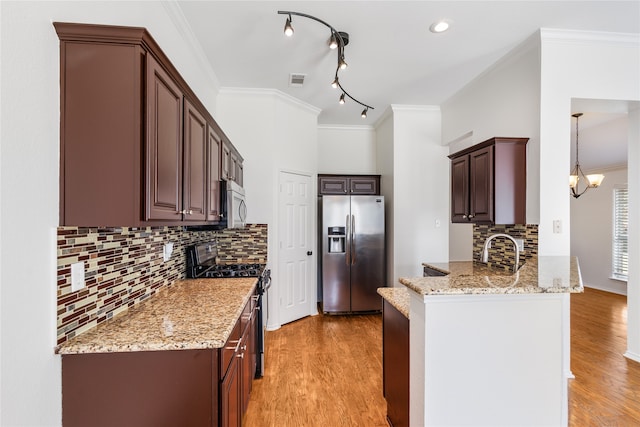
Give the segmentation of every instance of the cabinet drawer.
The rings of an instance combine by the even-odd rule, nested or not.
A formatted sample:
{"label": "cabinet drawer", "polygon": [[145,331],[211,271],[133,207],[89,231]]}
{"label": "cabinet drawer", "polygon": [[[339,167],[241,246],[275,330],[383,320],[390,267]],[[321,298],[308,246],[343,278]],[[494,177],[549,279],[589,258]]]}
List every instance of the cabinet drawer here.
{"label": "cabinet drawer", "polygon": [[241,320],[239,319],[236,323],[225,345],[221,350],[220,363],[220,378],[224,377],[239,348],[241,339],[242,329]]}

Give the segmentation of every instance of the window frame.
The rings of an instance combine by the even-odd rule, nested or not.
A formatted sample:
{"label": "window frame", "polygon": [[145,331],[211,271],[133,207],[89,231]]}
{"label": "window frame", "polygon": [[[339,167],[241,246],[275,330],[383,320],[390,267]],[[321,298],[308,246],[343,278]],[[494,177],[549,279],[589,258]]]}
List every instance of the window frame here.
{"label": "window frame", "polygon": [[628,278],[628,225],[629,221],[628,198],[628,189],[627,185],[616,185],[613,189],[613,198],[612,205],[613,209],[612,216],[612,252],[611,279],[627,282]]}

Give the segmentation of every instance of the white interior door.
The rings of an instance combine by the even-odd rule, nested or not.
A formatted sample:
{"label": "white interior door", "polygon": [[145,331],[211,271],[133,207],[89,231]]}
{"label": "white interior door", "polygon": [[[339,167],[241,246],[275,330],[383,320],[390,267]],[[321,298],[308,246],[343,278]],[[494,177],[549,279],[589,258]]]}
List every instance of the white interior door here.
{"label": "white interior door", "polygon": [[314,312],[313,307],[316,301],[315,285],[313,283],[314,272],[313,239],[313,205],[311,190],[311,177],[295,173],[281,172],[279,182],[279,252],[278,259],[279,315],[281,325],[309,315]]}

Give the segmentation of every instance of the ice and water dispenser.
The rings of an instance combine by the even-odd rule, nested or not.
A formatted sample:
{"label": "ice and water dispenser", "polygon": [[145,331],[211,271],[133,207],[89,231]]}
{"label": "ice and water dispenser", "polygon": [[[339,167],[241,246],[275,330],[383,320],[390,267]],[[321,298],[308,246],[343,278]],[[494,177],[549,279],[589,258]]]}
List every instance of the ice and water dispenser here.
{"label": "ice and water dispenser", "polygon": [[345,227],[333,226],[328,227],[328,253],[345,253],[345,240],[346,236],[345,231]]}

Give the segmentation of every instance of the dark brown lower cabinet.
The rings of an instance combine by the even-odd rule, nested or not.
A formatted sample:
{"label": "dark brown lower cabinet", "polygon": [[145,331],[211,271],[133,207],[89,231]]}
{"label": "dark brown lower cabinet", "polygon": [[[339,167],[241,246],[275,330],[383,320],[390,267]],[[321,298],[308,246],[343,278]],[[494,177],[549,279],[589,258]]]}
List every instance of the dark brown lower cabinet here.
{"label": "dark brown lower cabinet", "polygon": [[383,384],[384,396],[387,402],[387,417],[391,426],[396,427],[409,426],[409,319],[384,299],[383,302]]}
{"label": "dark brown lower cabinet", "polygon": [[187,427],[241,427],[243,413],[247,407],[256,366],[250,350],[255,348],[255,299],[247,303],[223,349],[174,350],[62,355],[62,422],[65,427],[166,427],[182,426]]}
{"label": "dark brown lower cabinet", "polygon": [[181,350],[62,355],[62,422],[65,427],[83,426],[104,427],[110,426],[133,427],[218,426],[218,351],[209,349],[196,350]]}

